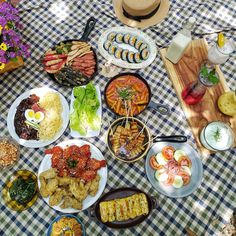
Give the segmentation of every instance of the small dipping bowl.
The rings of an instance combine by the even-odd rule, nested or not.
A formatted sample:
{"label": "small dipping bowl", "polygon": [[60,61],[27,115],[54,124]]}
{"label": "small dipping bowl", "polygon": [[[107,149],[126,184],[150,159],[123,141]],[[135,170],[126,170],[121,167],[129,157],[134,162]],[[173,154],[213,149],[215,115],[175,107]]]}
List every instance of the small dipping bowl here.
{"label": "small dipping bowl", "polygon": [[234,132],[233,131],[231,127],[227,124],[223,122],[219,121],[213,121],[215,122],[211,122],[205,126],[202,130],[200,134],[200,140],[203,146],[207,149],[213,151],[225,151],[233,147],[235,140]]}

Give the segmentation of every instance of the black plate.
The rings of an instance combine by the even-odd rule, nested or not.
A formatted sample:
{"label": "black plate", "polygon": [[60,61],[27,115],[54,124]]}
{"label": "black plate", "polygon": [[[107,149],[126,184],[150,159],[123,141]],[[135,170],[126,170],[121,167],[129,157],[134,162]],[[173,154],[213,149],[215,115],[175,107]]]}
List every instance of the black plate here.
{"label": "black plate", "polygon": [[150,87],[146,80],[138,74],[136,73],[131,73],[127,72],[129,73],[121,73],[117,75],[111,79],[110,79],[105,88],[104,93],[104,99],[107,106],[110,110],[118,116],[122,116],[116,112],[115,111],[115,110],[110,107],[107,100],[106,95],[106,91],[111,82],[122,76],[125,76],[130,75],[135,77],[142,81],[146,86],[148,90],[149,94],[148,102],[147,103],[145,108],[137,114],[135,116],[139,115],[141,113],[148,108],[151,108],[155,110],[160,113],[160,114],[165,115],[169,114],[169,108],[167,105],[163,105],[155,103],[151,101],[151,97],[152,95]]}
{"label": "black plate", "polygon": [[[73,70],[67,72],[67,74],[64,72],[62,72],[64,76],[65,76],[65,79],[58,80],[55,76],[55,74],[49,73],[48,74],[50,78],[54,80],[58,83],[62,85],[71,87],[75,86],[79,86],[88,84],[95,76],[96,75],[98,70],[97,61],[97,56],[95,51],[90,44],[91,48],[92,52],[93,52],[96,64],[95,66],[95,70],[91,77],[87,77],[81,73],[76,71],[75,73]],[[82,36],[80,39],[72,39],[63,41],[54,46],[52,49],[56,49],[54,48],[61,43],[68,43],[73,41],[82,42],[86,42],[88,41],[88,37],[92,30],[93,30],[96,23],[96,19],[93,17],[91,17],[87,22],[87,23]],[[82,78],[79,80],[75,81],[75,79],[71,76],[75,76],[74,75],[78,78]],[[60,70],[63,71],[63,70],[65,67]],[[69,73],[69,77],[68,75]]]}
{"label": "black plate", "polygon": [[[115,189],[107,193],[100,198],[97,202],[94,208],[90,209],[90,217],[93,218],[97,218],[97,220],[108,227],[113,228],[119,229],[132,227],[137,225],[144,221],[151,213],[151,211],[157,207],[157,202],[155,198],[136,188],[131,188],[125,187],[123,188]],[[124,221],[119,221],[109,222],[103,223],[101,219],[99,207],[99,203],[103,201],[106,201],[121,198],[127,197],[138,193],[143,193],[146,195],[148,203],[149,209],[149,213],[146,215],[139,216],[133,219],[128,220]]]}

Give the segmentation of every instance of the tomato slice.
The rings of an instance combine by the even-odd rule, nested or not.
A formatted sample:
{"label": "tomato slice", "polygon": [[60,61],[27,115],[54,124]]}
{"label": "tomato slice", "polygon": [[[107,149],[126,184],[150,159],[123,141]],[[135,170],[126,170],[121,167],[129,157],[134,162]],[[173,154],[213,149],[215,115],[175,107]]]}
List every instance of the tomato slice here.
{"label": "tomato slice", "polygon": [[162,155],[168,160],[174,159],[173,158],[175,150],[172,146],[165,146],[162,150]]}
{"label": "tomato slice", "polygon": [[156,160],[155,155],[151,157],[150,160],[150,165],[152,169],[159,170],[163,168],[164,168],[164,166],[159,164],[158,163]]}
{"label": "tomato slice", "polygon": [[165,185],[169,186],[173,184],[175,176],[172,174],[168,174],[168,178],[165,183]]}
{"label": "tomato slice", "polygon": [[189,157],[187,156],[181,156],[178,161],[179,165],[182,166],[186,166],[190,168],[191,168],[192,164],[192,163]]}
{"label": "tomato slice", "polygon": [[182,184],[187,185],[190,181],[191,177],[186,171],[180,170],[178,174],[178,175],[182,177],[184,183]]}

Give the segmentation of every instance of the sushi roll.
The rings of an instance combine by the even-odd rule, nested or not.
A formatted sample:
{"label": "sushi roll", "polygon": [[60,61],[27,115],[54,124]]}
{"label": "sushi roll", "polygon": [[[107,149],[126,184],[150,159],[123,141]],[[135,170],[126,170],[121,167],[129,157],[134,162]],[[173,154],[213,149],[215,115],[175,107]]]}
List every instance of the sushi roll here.
{"label": "sushi roll", "polygon": [[127,61],[127,55],[128,57],[129,50],[125,49],[122,51],[121,59],[124,61]]}
{"label": "sushi roll", "polygon": [[147,49],[148,45],[147,47],[147,44],[143,43],[139,48],[138,50],[141,52],[142,50]]}
{"label": "sushi roll", "polygon": [[124,43],[129,44],[129,39],[130,41],[131,35],[129,34],[125,34],[123,38]]}
{"label": "sushi roll", "polygon": [[138,51],[139,49],[143,44],[143,41],[141,40],[137,40],[135,44],[135,47]]}
{"label": "sushi roll", "polygon": [[134,55],[135,53],[131,51],[129,53],[128,51],[127,60],[129,63],[134,63]]}
{"label": "sushi roll", "polygon": [[122,55],[122,53],[123,49],[121,48],[117,48],[114,54],[114,55],[117,59],[121,59]]}
{"label": "sushi roll", "polygon": [[117,50],[117,47],[113,45],[111,45],[108,50],[108,53],[112,55],[114,55],[116,50]]}
{"label": "sushi roll", "polygon": [[140,54],[142,59],[145,60],[147,60],[149,56],[149,51],[147,49],[143,49]]}
{"label": "sushi roll", "polygon": [[129,44],[134,47],[137,40],[137,37],[135,36],[131,36],[130,41],[129,39]]}
{"label": "sushi roll", "polygon": [[104,48],[107,52],[110,46],[111,46],[112,42],[108,40],[106,40],[103,45]]}
{"label": "sushi roll", "polygon": [[115,39],[116,35],[116,33],[114,32],[112,32],[108,34],[107,39],[111,41],[113,41]]}
{"label": "sushi roll", "polygon": [[122,43],[123,41],[123,37],[125,36],[121,33],[118,33],[115,38],[116,42],[118,43]]}
{"label": "sushi roll", "polygon": [[142,60],[139,52],[138,52],[134,54],[134,60],[136,63],[140,63]]}

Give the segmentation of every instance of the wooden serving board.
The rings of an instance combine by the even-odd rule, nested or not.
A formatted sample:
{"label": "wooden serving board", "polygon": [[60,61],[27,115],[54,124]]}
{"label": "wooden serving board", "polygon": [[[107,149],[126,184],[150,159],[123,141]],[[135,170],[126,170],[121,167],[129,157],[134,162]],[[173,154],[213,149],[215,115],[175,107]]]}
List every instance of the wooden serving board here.
{"label": "wooden serving board", "polygon": [[[211,152],[204,148],[199,140],[199,136],[202,129],[206,124],[212,121],[222,121],[229,124],[232,128],[236,135],[236,117],[230,117],[223,114],[219,111],[217,104],[217,100],[221,94],[229,90],[227,85],[223,74],[218,65],[216,70],[219,74],[220,78],[220,83],[215,86],[211,88],[208,88],[206,93],[200,103],[193,105],[189,105],[185,104],[181,96],[181,93],[185,86],[191,82],[198,79],[198,75],[200,68],[201,63],[207,58],[208,48],[207,42],[203,39],[199,39],[197,40],[193,40],[186,50],[184,55],[178,63],[174,64],[167,59],[165,57],[167,49],[165,48],[160,50],[161,55],[167,70],[185,114],[194,136],[198,147],[202,154],[210,154]],[[236,147],[236,141],[235,144]]]}

